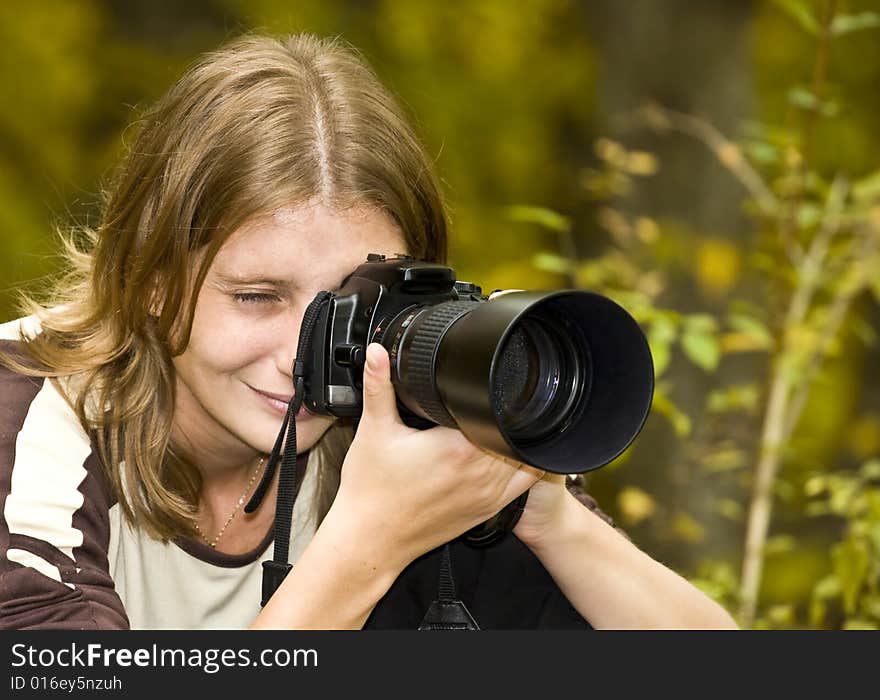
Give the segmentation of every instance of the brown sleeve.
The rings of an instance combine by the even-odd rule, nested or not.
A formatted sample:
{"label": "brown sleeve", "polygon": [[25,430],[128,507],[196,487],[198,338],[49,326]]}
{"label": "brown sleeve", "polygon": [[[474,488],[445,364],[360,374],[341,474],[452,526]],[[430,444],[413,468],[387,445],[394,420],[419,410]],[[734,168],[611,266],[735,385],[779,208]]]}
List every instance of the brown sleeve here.
{"label": "brown sleeve", "polygon": [[566,479],[566,485],[569,491],[586,507],[628,539],[631,539],[627,533],[616,525],[611,517],[602,510],[595,499],[584,490],[580,477],[573,478],[569,475]]}
{"label": "brown sleeve", "polygon": [[[121,601],[115,591],[107,556],[110,535],[109,510],[113,503],[97,457],[77,419],[48,380],[23,376],[0,366],[0,629],[124,629],[130,626]],[[0,352],[10,350],[10,343],[1,341]]]}

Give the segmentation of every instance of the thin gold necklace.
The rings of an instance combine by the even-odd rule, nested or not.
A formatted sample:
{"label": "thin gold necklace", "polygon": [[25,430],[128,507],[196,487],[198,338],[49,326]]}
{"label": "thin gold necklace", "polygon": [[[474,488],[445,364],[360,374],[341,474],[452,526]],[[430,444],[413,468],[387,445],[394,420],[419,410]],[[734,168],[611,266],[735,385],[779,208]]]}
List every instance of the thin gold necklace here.
{"label": "thin gold necklace", "polygon": [[209,540],[202,531],[196,520],[195,527],[204,542],[212,548],[216,548],[218,542],[244,502],[262,466],[265,461],[265,457],[261,458],[249,480],[245,490],[224,524],[213,540]]}

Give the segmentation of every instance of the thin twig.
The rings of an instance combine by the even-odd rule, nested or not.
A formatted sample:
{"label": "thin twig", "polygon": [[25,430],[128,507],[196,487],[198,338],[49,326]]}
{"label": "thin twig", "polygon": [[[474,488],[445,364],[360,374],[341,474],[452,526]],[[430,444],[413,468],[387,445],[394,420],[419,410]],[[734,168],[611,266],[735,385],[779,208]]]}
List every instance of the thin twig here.
{"label": "thin twig", "polygon": [[659,131],[670,130],[689,135],[704,143],[716,157],[741,183],[749,192],[763,213],[769,216],[779,215],[779,201],[759,174],[743,156],[739,146],[730,140],[719,130],[706,120],[687,113],[677,111],[652,102],[635,111],[639,121]]}
{"label": "thin twig", "polygon": [[[811,389],[811,378],[815,375],[838,333],[855,298],[863,291],[868,280],[864,279],[860,284],[852,285],[836,297],[831,307],[825,327],[816,348],[810,358],[804,381],[795,394],[788,415],[783,439],[788,440],[797,424]],[[861,245],[854,260],[863,260],[874,254],[878,248],[878,239],[866,226],[860,241]]]}
{"label": "thin twig", "polygon": [[[755,475],[745,537],[745,548],[741,577],[739,622],[745,627],[751,627],[754,622],[763,568],[764,550],[772,513],[772,490],[780,464],[780,452],[784,442],[788,422],[787,413],[791,396],[791,380],[777,358],[774,368],[762,432],[761,447]],[[836,12],[836,0],[829,0],[823,22],[814,70],[813,95],[820,95],[825,81],[831,37],[830,27]],[[790,301],[784,329],[791,328],[789,321],[800,322],[807,312],[817,280],[811,268],[814,264],[809,259],[803,264],[811,266],[807,275],[800,275],[795,293]],[[799,191],[789,208],[790,216],[783,221],[781,233],[784,241],[794,240],[797,208],[801,195]],[[827,243],[833,233],[830,229],[825,233],[821,229],[807,254],[817,260],[823,259],[827,251]],[[812,138],[812,124],[816,114],[811,114],[805,126],[804,145],[810,147]],[[803,181],[808,171],[807,157],[801,161],[801,176]],[[835,215],[834,228],[838,225]],[[804,154],[809,155],[809,147]]]}
{"label": "thin twig", "polygon": [[798,272],[799,283],[793,296],[785,322],[785,327],[803,322],[819,284],[819,277],[827,255],[831,240],[838,231],[840,226],[839,216],[848,193],[848,182],[841,176],[837,176],[831,185],[822,222],[819,230],[813,240]]}

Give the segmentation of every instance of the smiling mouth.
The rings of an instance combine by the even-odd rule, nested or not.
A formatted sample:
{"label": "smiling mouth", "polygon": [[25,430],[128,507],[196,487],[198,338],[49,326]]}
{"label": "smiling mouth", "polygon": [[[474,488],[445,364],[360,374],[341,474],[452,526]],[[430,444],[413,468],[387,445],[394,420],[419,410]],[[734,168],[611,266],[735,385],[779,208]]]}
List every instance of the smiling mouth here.
{"label": "smiling mouth", "polygon": [[[264,403],[272,408],[280,414],[286,414],[291,397],[287,397],[277,394],[268,394],[249,385],[248,386]],[[303,404],[297,414],[297,418],[301,418],[306,416],[311,415]]]}

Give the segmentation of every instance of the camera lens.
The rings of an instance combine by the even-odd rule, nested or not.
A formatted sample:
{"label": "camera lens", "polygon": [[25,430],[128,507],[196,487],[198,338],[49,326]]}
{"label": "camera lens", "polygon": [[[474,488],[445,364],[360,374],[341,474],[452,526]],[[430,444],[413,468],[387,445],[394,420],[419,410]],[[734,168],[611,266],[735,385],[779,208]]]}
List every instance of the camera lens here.
{"label": "camera lens", "polygon": [[438,424],[460,429],[476,445],[555,473],[584,472],[610,462],[628,446],[645,422],[653,393],[653,365],[648,344],[636,321],[611,299],[590,292],[567,290],[556,292],[514,292],[485,301],[463,299],[406,308],[386,325],[382,340],[391,355],[392,377],[403,419],[418,428]]}
{"label": "camera lens", "polygon": [[560,332],[560,328],[549,319],[525,318],[518,322],[500,348],[492,389],[499,426],[514,440],[524,443],[540,440],[550,435],[567,421],[582,387],[585,353],[580,352],[572,338]]}

